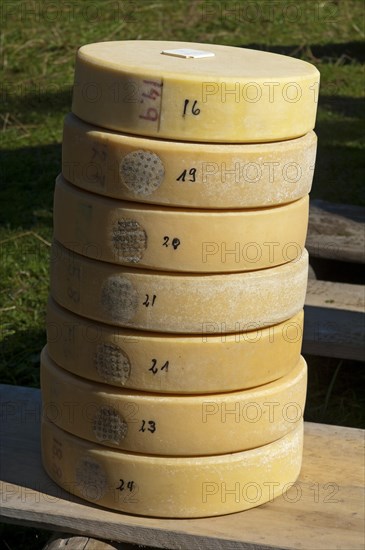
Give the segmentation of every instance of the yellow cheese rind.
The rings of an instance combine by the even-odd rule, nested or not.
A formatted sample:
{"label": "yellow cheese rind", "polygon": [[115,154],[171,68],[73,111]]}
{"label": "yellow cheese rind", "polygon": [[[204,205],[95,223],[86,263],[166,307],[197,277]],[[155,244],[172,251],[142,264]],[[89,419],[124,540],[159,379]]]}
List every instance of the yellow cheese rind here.
{"label": "yellow cheese rind", "polygon": [[303,310],[285,322],[273,326],[242,333],[227,335],[213,332],[198,336],[166,335],[113,327],[75,315],[59,306],[50,298],[47,310],[47,347],[50,357],[63,368],[80,377],[116,386],[151,392],[168,393],[212,393],[238,390],[262,385],[286,375],[299,360],[303,331]]}
{"label": "yellow cheese rind", "polygon": [[64,430],[79,437],[118,449],[155,455],[183,456],[220,454],[240,451],[264,445],[280,438],[293,429],[302,419],[305,401],[307,378],[307,365],[302,357],[289,373],[276,381],[255,388],[225,393],[198,395],[157,394],[117,388],[104,384],[97,384],[71,374],[58,366],[51,360],[45,346],[41,358],[41,381],[43,410],[46,417]]}
{"label": "yellow cheese rind", "polygon": [[305,248],[299,260],[279,266],[252,272],[200,275],[169,273],[118,266],[86,258],[66,249],[56,241],[52,248],[51,271],[51,295],[60,305],[73,312],[88,318],[114,325],[154,331],[204,334],[215,330],[224,333],[245,331],[276,324],[290,318],[303,308],[306,290],[308,267],[308,254]]}
{"label": "yellow cheese rind", "polygon": [[251,271],[278,265],[295,260],[301,255],[304,247],[307,229],[309,202],[308,195],[292,203],[272,208],[218,211],[185,210],[124,202],[103,197],[77,189],[59,176],[56,181],[54,204],[54,237],[67,248],[91,258],[116,264],[151,268],[159,270],[199,272]]}
{"label": "yellow cheese rind", "polygon": [[308,194],[311,188],[316,155],[317,137],[312,131],[301,137],[286,141],[240,145],[232,144],[210,144],[157,140],[131,135],[126,135],[102,129],[85,123],[70,113],[64,120],[62,152],[62,171],[65,179],[81,188],[100,194],[123,200],[153,203],[164,205],[220,209],[261,207],[292,202]]}
{"label": "yellow cheese rind", "polygon": [[[77,51],[72,110],[82,120],[106,128],[134,134],[180,140],[218,142],[259,142],[285,140],[303,135],[314,128],[319,86],[319,71],[312,65],[300,60],[272,53],[218,45],[155,41],[117,41],[84,45]],[[183,59],[160,54],[162,49],[187,48],[211,50],[216,55],[212,58],[198,59]]]}
{"label": "yellow cheese rind", "polygon": [[287,491],[296,481],[301,467],[303,440],[303,426],[302,421],[296,428],[279,440],[259,448],[227,455],[196,457],[171,457],[149,456],[118,451],[85,441],[65,432],[50,422],[42,420],[42,462],[49,476],[59,485],[69,492],[98,505],[127,513],[158,517],[188,518],[221,515],[245,510],[273,500]]}

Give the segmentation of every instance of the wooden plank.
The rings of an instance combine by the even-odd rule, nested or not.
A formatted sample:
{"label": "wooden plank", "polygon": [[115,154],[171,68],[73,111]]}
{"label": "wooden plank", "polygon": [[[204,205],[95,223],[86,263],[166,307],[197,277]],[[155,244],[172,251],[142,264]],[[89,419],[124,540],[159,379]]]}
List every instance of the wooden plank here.
{"label": "wooden plank", "polygon": [[320,209],[325,212],[332,214],[338,215],[344,218],[361,223],[365,223],[365,207],[363,206],[329,202],[321,199],[311,199],[310,203],[311,205]]}
{"label": "wooden plank", "polygon": [[306,248],[308,249],[310,256],[320,258],[350,262],[365,263],[365,248],[364,244],[365,230],[365,208],[346,205],[331,204],[325,201],[317,200],[310,203],[308,233],[306,243]]}
{"label": "wooden plank", "polygon": [[59,530],[86,536],[173,549],[229,550],[244,549],[248,550],[291,549],[321,550],[350,548],[355,550],[364,548],[363,514],[364,510],[363,479],[364,431],[355,429],[306,423],[303,467],[299,480],[290,490],[288,494],[260,507],[241,513],[218,517],[186,520],[146,518],[109,511],[84,502],[60,489],[48,477],[41,467],[39,434],[40,394],[38,390],[8,386],[0,386],[2,409],[2,440],[0,460],[2,480],[1,515],[3,521],[24,524],[54,530]]}
{"label": "wooden plank", "polygon": [[364,313],[365,309],[365,287],[361,285],[356,285],[344,283],[337,283],[326,281],[309,279],[307,287],[307,292],[305,302],[306,305],[324,308]]}
{"label": "wooden plank", "polygon": [[364,349],[365,335],[364,318],[363,314],[350,311],[348,312],[334,309],[305,306],[305,318],[302,351],[304,354],[308,354],[360,361],[365,361],[365,347]]}
{"label": "wooden plank", "polygon": [[[43,548],[43,550],[137,550],[136,546],[128,543],[108,542],[93,538],[81,536],[74,536],[67,534],[54,534],[54,535]],[[147,547],[143,547],[147,549]]]}
{"label": "wooden plank", "polygon": [[305,305],[305,316],[303,342],[303,353],[361,361],[365,360],[365,319],[364,315],[365,307],[365,288],[361,285],[353,285],[342,283],[335,283],[310,279],[308,283]]}

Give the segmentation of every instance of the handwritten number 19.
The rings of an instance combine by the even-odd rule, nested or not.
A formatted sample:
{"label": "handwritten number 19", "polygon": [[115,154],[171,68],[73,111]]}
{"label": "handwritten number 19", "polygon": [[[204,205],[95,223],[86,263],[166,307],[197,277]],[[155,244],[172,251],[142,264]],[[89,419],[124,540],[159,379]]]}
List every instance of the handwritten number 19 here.
{"label": "handwritten number 19", "polygon": [[188,181],[193,182],[197,181],[196,180],[196,168],[192,168],[188,171],[186,168],[176,179],[176,181],[184,181],[184,183],[187,177],[188,175],[189,177]]}

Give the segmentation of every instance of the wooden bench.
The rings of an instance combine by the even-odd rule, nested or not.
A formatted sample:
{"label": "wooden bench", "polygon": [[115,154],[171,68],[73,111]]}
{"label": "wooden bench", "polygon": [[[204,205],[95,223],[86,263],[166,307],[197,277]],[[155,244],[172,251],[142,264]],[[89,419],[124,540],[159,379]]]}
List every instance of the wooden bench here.
{"label": "wooden bench", "polygon": [[[1,482],[1,521],[82,535],[82,545],[77,540],[67,544],[67,550],[77,549],[129,548],[124,545],[112,545],[83,538],[88,537],[149,545],[160,548],[179,549],[235,549],[266,550],[275,548],[304,550],[364,549],[363,517],[364,513],[363,476],[364,430],[306,423],[303,465],[299,479],[286,495],[260,507],[240,513],[220,517],[185,520],[147,518],[112,512],[92,505],[68,494],[51,481],[42,468],[40,454],[40,390],[2,385],[0,389],[1,403],[1,449],[0,460]],[[66,547],[65,539],[60,538],[51,549]]]}
{"label": "wooden bench", "polygon": [[306,247],[311,257],[347,262],[365,264],[365,249],[364,245],[365,231],[365,207],[342,204],[337,204],[317,199],[310,201],[310,208],[308,234],[306,242]]}
{"label": "wooden bench", "polygon": [[364,286],[344,283],[337,283],[311,279],[308,283],[305,305],[305,318],[302,350],[304,354],[309,354],[362,361],[365,359],[365,325],[364,321],[365,301]]}
{"label": "wooden bench", "polygon": [[[365,207],[331,203],[321,200],[311,200],[310,207],[308,233],[305,245],[309,252],[311,265],[315,268],[308,283],[305,310],[305,322],[303,346],[303,353],[337,358],[363,361],[365,357],[365,332],[364,313],[365,309],[364,274],[365,252]],[[316,280],[316,273],[319,279],[331,276],[332,280],[344,280],[348,282],[334,282],[327,280]],[[363,284],[348,284],[358,280]]]}

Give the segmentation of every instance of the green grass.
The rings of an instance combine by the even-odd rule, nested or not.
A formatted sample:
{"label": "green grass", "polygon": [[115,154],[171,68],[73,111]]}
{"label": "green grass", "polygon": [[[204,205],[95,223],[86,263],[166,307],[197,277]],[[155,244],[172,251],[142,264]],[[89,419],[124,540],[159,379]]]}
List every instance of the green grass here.
{"label": "green grass", "polygon": [[[0,291],[1,333],[0,373],[2,382],[37,387],[39,383],[39,352],[45,342],[45,311],[48,289],[49,244],[52,236],[52,196],[55,177],[60,169],[63,116],[70,110],[75,50],[84,43],[107,40],[157,39],[193,41],[253,47],[300,57],[315,64],[321,72],[321,84],[317,123],[319,146],[312,196],[337,202],[365,204],[363,179],[365,154],[363,97],[364,93],[364,5],[362,1],[306,1],[299,3],[288,1],[223,2],[184,0],[148,2],[140,0],[121,2],[105,0],[52,2],[15,1],[0,1],[1,13],[2,106],[0,122],[2,175],[0,193],[0,246],[1,268]],[[364,404],[359,392],[359,381],[364,382],[364,372],[354,363],[309,358],[310,370],[306,417],[311,420],[357,426],[364,424]],[[7,527],[0,536],[4,548],[40,548],[40,541],[32,531],[26,544],[12,537],[12,530]]]}

